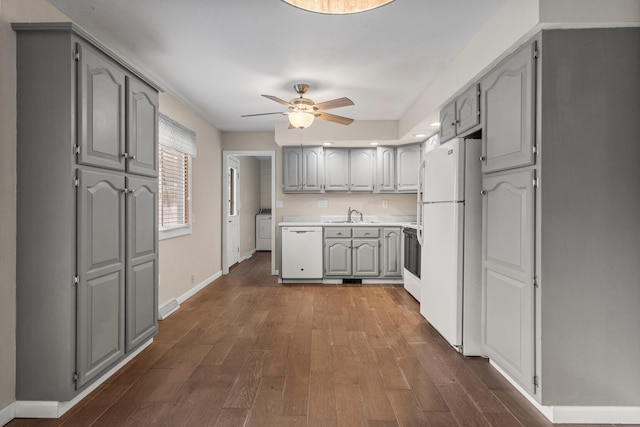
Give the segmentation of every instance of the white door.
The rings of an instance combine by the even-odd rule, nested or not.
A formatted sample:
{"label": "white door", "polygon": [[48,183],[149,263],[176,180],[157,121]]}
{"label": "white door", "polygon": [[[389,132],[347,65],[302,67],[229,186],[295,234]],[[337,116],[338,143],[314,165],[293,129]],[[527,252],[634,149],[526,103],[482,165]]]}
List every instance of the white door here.
{"label": "white door", "polygon": [[236,157],[229,157],[227,160],[227,193],[226,216],[227,221],[226,228],[226,252],[227,268],[231,266],[239,261],[239,210],[238,203],[240,199],[238,192],[239,187],[238,183],[239,177],[239,163]]}

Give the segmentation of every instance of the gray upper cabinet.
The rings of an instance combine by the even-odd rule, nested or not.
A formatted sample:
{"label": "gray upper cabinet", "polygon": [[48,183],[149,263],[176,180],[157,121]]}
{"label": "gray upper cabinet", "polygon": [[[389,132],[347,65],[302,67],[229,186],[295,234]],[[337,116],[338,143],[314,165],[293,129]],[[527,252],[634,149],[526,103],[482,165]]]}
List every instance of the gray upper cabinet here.
{"label": "gray upper cabinet", "polygon": [[534,57],[536,50],[536,41],[525,45],[509,57],[481,80],[482,94],[483,138],[482,169],[483,173],[530,165],[535,162],[534,146],[535,114],[535,64]]}
{"label": "gray upper cabinet", "polygon": [[157,169],[158,155],[157,151],[158,131],[158,92],[133,76],[127,76],[127,82],[128,130],[127,141],[127,171],[134,174],[153,176],[157,176]]}
{"label": "gray upper cabinet", "polygon": [[307,192],[311,193],[323,191],[324,181],[324,156],[323,147],[305,147],[292,146],[288,147],[283,147],[283,185],[282,183],[283,192]]}
{"label": "gray upper cabinet", "polygon": [[99,51],[85,43],[76,43],[78,75],[78,97],[80,105],[79,111],[80,115],[78,123],[79,129],[79,145],[78,162],[82,164],[120,170],[125,170],[125,73],[123,69]]}
{"label": "gray upper cabinet", "polygon": [[396,167],[397,185],[396,183],[397,192],[402,193],[416,193],[418,189],[418,176],[420,165],[420,144],[412,144],[410,145],[398,146],[396,150]]}
{"label": "gray upper cabinet", "polygon": [[80,170],[78,175],[80,184],[78,195],[78,301],[77,344],[78,386],[82,386],[123,356],[125,349],[125,177],[111,174]]}
{"label": "gray upper cabinet", "polygon": [[396,159],[396,147],[389,147],[379,146],[376,150],[377,166],[376,170],[377,178],[377,191],[381,193],[390,192],[396,192]]}
{"label": "gray upper cabinet", "polygon": [[283,192],[293,192],[302,190],[302,147],[283,147],[282,151],[283,159],[283,185],[282,183]]}
{"label": "gray upper cabinet", "polygon": [[444,107],[440,112],[440,141],[445,142],[450,139],[456,136],[456,116],[455,114],[456,110],[455,101],[454,101]]}
{"label": "gray upper cabinet", "polygon": [[12,24],[17,34],[17,184],[17,223],[16,399],[27,401],[69,401],[132,352],[149,341],[157,331],[157,148],[157,87],[125,64],[72,24],[53,23],[49,24]]}
{"label": "gray upper cabinet", "polygon": [[485,176],[483,180],[483,197],[482,290],[484,304],[482,338],[483,348],[487,355],[509,373],[523,387],[532,393],[534,386],[534,254],[535,198],[533,186],[535,171],[530,169],[517,169]]}
{"label": "gray upper cabinet", "polygon": [[375,188],[375,149],[363,148],[350,148],[350,181],[349,190],[352,192],[373,192]]}
{"label": "gray upper cabinet", "polygon": [[375,158],[375,149],[345,148],[331,148],[325,150],[325,191],[330,192],[373,192],[375,188],[375,173],[376,169]]}
{"label": "gray upper cabinet", "polygon": [[440,113],[440,140],[444,142],[458,135],[462,135],[480,124],[480,92],[479,85],[475,84],[469,88],[452,102],[443,108]]}
{"label": "gray upper cabinet", "polygon": [[325,156],[325,192],[336,191],[345,192],[349,191],[350,181],[349,148],[331,148],[324,150]]}

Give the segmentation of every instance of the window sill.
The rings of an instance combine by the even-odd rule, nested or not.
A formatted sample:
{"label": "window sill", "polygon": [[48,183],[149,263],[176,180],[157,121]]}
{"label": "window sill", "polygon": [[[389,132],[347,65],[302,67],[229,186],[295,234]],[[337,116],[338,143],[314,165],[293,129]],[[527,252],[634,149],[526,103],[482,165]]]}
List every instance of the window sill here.
{"label": "window sill", "polygon": [[192,228],[191,224],[188,225],[161,230],[160,230],[158,240],[164,240],[182,236],[192,234]]}

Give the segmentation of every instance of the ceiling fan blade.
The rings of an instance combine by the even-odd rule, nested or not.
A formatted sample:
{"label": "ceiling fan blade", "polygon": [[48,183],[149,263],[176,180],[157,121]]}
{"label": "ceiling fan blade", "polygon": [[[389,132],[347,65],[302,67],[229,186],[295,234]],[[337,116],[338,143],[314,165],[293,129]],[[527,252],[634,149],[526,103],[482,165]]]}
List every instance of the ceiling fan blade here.
{"label": "ceiling fan blade", "polygon": [[353,119],[341,116],[331,114],[327,113],[316,113],[316,117],[320,119],[345,125],[348,125],[350,124],[355,120]]}
{"label": "ceiling fan blade", "polygon": [[293,107],[293,105],[286,101],[279,98],[275,96],[269,95],[263,95],[265,94],[261,95],[266,98],[281,104],[288,107]]}
{"label": "ceiling fan blade", "polygon": [[281,115],[285,115],[288,113],[282,112],[271,112],[269,113],[262,113],[252,114],[242,115],[239,117],[250,117],[257,116],[272,115],[277,114]]}
{"label": "ceiling fan blade", "polygon": [[315,104],[314,108],[320,111],[336,108],[347,106],[354,105],[353,101],[346,97],[336,99],[332,100]]}

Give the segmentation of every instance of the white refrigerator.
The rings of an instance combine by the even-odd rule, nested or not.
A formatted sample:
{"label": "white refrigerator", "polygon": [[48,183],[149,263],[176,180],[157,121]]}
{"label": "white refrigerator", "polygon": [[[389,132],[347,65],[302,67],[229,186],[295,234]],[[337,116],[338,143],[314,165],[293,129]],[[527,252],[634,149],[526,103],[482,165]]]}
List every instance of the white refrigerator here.
{"label": "white refrigerator", "polygon": [[465,355],[483,355],[481,348],[481,225],[482,210],[480,157],[481,153],[481,140],[455,138],[426,153],[423,164],[422,215],[422,240],[420,312],[433,327],[453,346]]}

